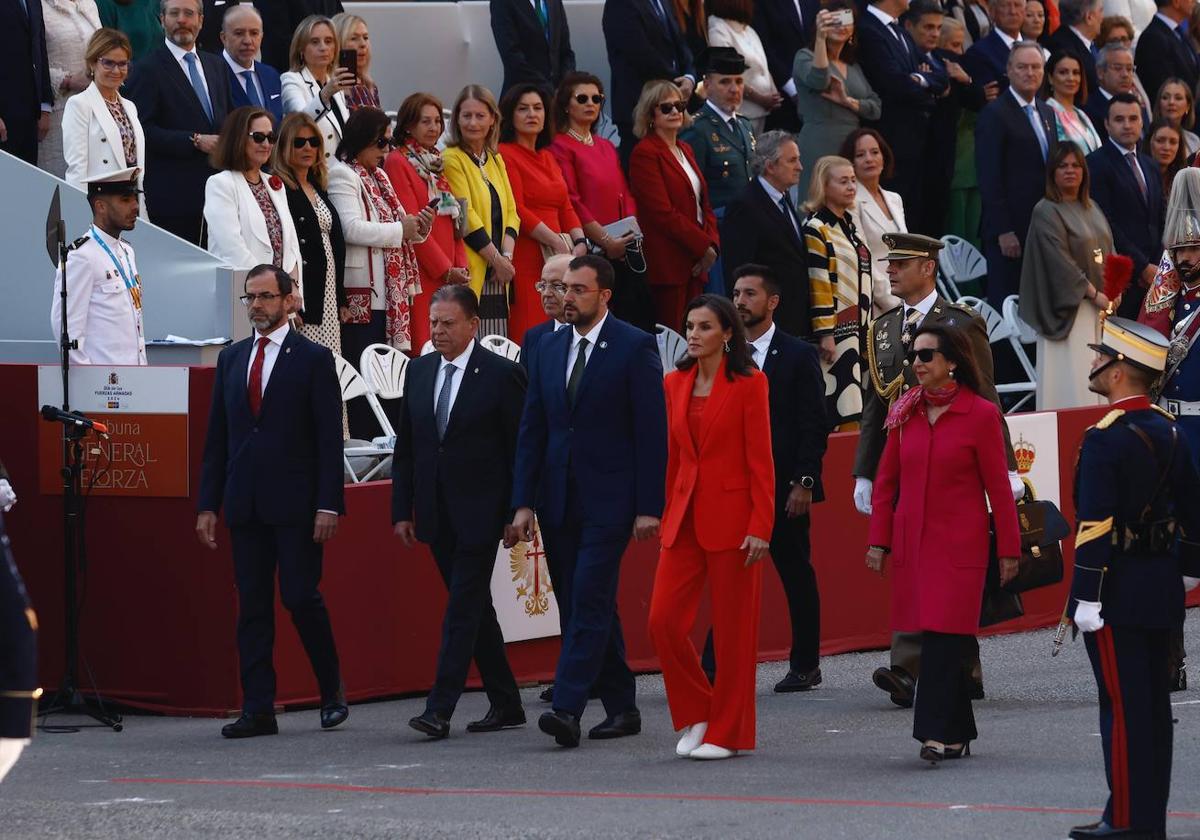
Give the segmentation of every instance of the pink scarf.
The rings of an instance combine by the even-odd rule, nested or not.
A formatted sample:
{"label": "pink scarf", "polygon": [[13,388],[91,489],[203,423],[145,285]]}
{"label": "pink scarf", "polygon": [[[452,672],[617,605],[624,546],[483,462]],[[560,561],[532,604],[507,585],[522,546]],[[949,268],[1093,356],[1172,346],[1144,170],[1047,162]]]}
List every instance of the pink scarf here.
{"label": "pink scarf", "polygon": [[[420,292],[419,271],[414,248],[406,241],[398,247],[381,248],[384,259],[386,327],[387,344],[401,350],[411,350],[410,309],[412,297]],[[388,176],[379,168],[368,170],[356,161],[352,165],[365,189],[368,215],[373,214],[378,223],[403,223],[405,211],[394,191]]]}
{"label": "pink scarf", "polygon": [[928,405],[938,407],[948,405],[952,402],[959,392],[959,383],[951,381],[948,385],[935,389],[928,389],[922,386],[918,386],[911,389],[893,404],[885,421],[885,427],[890,430],[898,428],[909,420],[916,408],[922,401]]}

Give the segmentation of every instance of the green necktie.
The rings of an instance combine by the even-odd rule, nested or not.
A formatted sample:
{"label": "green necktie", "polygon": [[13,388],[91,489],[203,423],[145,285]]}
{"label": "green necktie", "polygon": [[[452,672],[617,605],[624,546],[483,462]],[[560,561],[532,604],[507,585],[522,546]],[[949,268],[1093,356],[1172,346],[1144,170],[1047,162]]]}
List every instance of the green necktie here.
{"label": "green necktie", "polygon": [[573,409],[575,405],[578,390],[586,364],[586,349],[589,341],[585,338],[581,338],[578,345],[577,356],[569,377],[567,385],[567,395],[569,407]]}

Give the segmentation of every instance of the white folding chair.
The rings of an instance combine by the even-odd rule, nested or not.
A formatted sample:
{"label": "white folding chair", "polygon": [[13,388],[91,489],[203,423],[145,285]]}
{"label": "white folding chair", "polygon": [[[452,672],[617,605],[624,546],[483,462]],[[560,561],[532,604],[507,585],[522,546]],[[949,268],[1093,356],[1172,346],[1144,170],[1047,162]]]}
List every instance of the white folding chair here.
{"label": "white folding chair", "polygon": [[485,336],[480,339],[480,344],[486,349],[504,357],[513,362],[519,362],[521,354],[521,347],[510,339],[506,337],[494,334]]}
{"label": "white folding chair", "polygon": [[[347,442],[343,450],[344,467],[352,482],[357,483],[370,480],[381,472],[390,463],[395,437],[395,432],[385,412],[366,381],[345,358],[335,354],[335,368],[338,376],[343,404],[360,397],[366,400],[385,434],[366,445],[355,445]],[[361,475],[351,459],[369,459],[370,467]]]}
{"label": "white folding chair", "polygon": [[943,297],[949,300],[959,300],[963,297],[958,284],[987,277],[987,262],[981,253],[968,241],[953,235],[945,235],[940,239],[944,244],[938,256],[938,273],[937,282]]}
{"label": "white folding chair", "polygon": [[427,340],[422,346],[420,350],[420,356],[429,355],[427,354],[433,353],[435,349],[432,340]]}
{"label": "white folding chair", "polygon": [[[996,389],[999,394],[1025,394],[1005,412],[1014,414],[1027,402],[1035,397],[1037,383],[1035,370],[1022,346],[1019,328],[1011,319],[1001,315],[987,302],[972,296],[963,296],[956,302],[969,306],[980,314],[984,319],[987,327],[989,343],[1007,342],[1012,348],[1026,376],[1025,381],[1002,383],[996,383]],[[1016,295],[1007,298],[1004,307],[1007,313],[1010,307],[1015,317],[1016,303]]]}
{"label": "white folding chair", "polygon": [[404,353],[389,345],[378,343],[374,343],[367,346],[361,353],[359,369],[361,375],[373,393],[380,399],[398,399],[403,397],[407,366],[410,360]]}
{"label": "white folding chair", "polygon": [[674,370],[678,362],[682,359],[686,352],[686,341],[679,333],[668,327],[661,324],[655,324],[656,340],[663,369],[664,376]]}

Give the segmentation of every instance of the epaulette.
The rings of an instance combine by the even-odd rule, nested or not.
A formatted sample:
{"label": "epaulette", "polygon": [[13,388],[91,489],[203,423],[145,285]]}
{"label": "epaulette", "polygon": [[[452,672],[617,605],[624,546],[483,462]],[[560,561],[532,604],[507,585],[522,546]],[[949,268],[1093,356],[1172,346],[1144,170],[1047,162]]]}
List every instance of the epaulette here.
{"label": "epaulette", "polygon": [[1115,422],[1126,413],[1124,409],[1113,409],[1106,414],[1102,419],[1095,424],[1092,428],[1103,430],[1108,429]]}
{"label": "epaulette", "polygon": [[956,308],[967,313],[974,315],[979,315],[978,311],[969,305],[958,301],[952,302],[947,301],[948,307]]}
{"label": "epaulette", "polygon": [[1177,418],[1167,410],[1156,404],[1152,404],[1151,409],[1157,412],[1168,419],[1174,422]]}

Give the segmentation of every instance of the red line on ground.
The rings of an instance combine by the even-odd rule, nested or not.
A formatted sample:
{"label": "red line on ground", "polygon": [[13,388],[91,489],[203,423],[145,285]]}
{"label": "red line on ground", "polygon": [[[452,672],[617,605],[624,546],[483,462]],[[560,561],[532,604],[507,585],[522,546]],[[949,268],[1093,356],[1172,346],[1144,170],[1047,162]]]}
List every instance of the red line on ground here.
{"label": "red line on ground", "polygon": [[[912,809],[923,810],[962,810],[978,812],[1095,815],[1099,809],[1025,805],[949,803],[792,797],[780,796],[750,796],[718,794],[654,792],[558,791],[509,789],[425,788],[250,780],[143,778],[115,778],[108,781],[117,784],[131,784],[203,786],[380,794],[402,796],[483,796],[520,798],[637,800],[646,801],[688,801],[722,803]],[[1170,812],[1171,818],[1200,820],[1200,812]]]}

